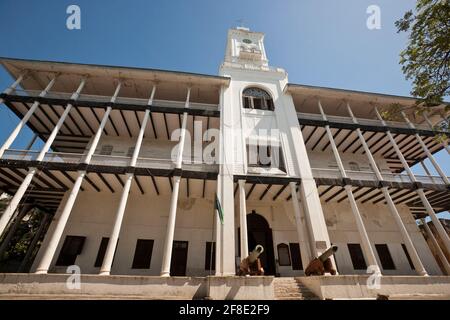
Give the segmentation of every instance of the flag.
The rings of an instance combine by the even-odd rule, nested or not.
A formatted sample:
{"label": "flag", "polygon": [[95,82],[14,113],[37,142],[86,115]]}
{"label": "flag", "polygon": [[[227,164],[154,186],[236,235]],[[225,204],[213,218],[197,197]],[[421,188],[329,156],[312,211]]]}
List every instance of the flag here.
{"label": "flag", "polygon": [[224,221],[223,215],[223,211],[219,200],[217,196],[217,194],[215,194],[215,207],[214,205],[215,210],[217,210],[218,215],[222,225],[223,225]]}

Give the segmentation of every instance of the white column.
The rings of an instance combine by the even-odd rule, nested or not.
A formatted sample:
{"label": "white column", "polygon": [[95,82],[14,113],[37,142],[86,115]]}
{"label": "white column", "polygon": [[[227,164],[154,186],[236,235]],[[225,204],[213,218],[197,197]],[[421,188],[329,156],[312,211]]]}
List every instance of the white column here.
{"label": "white column", "polygon": [[[27,74],[29,72],[25,71],[21,73],[18,78],[14,81],[12,85],[4,90],[3,93],[8,95],[13,92],[16,88],[23,80]],[[4,101],[4,99],[2,98],[0,98],[0,103],[1,105]]]}
{"label": "white column", "polygon": [[[110,275],[112,265],[118,242],[120,232],[126,207],[131,185],[134,176],[132,173],[128,173],[126,182],[125,182],[120,201],[116,214],[116,216],[112,231],[109,240],[105,255],[100,271],[100,275]],[[144,135],[146,126],[149,118],[150,111],[148,108],[145,112],[144,117],[138,136],[133,154],[130,163],[130,167],[135,167],[136,165],[138,156],[141,148],[142,142]],[[153,86],[152,97],[149,99],[152,99],[154,92],[154,88]]]}
{"label": "white column", "polygon": [[[390,212],[396,223],[401,233],[404,242],[411,259],[416,271],[420,275],[428,275],[419,257],[411,239],[396,207],[389,193],[388,188],[383,186],[381,189],[390,210]],[[374,172],[377,178],[380,182],[384,180],[380,172],[372,154],[360,129],[357,128],[358,137],[363,146],[365,152],[371,165]],[[358,123],[356,118],[353,114],[349,104],[347,102],[347,108],[349,113],[352,118],[354,123]]]}
{"label": "white column", "polygon": [[[441,177],[443,181],[447,184],[450,184],[450,181],[444,172],[439,165],[419,134],[415,134],[416,139],[419,143],[434,167]],[[403,117],[408,124],[410,128],[415,129],[415,125],[411,122],[403,111],[401,113]]]}
{"label": "white column", "polygon": [[308,243],[305,232],[306,229],[302,221],[301,215],[301,211],[295,182],[290,182],[291,193],[294,212],[294,216],[296,225],[296,229],[299,243],[299,247],[302,249],[301,256],[303,266],[306,268],[312,259],[311,255],[309,251],[309,246],[306,244]]}
{"label": "white column", "polygon": [[[219,104],[220,116],[219,120],[220,124],[220,131],[219,148],[216,154],[216,159],[219,159],[218,163],[219,165],[219,174],[217,175],[216,192],[216,196],[220,201],[223,197],[223,193],[222,182],[223,176],[221,175],[224,163],[223,161],[224,159],[223,145],[224,141],[223,137],[224,133],[224,118],[223,99],[224,89],[221,85],[219,96]],[[222,221],[219,219],[217,210],[214,210],[215,218],[215,239],[216,243],[215,262],[215,275],[219,276],[223,275],[223,241],[223,228]],[[226,210],[224,208],[221,209]]]}
{"label": "white column", "polygon": [[417,273],[422,276],[428,276],[427,272],[423,265],[417,252],[410,237],[406,228],[388,191],[387,187],[383,187],[382,190],[388,206],[393,217],[399,229],[401,234],[407,250]]}
{"label": "white column", "polygon": [[[222,227],[222,223],[218,216],[218,214],[216,210],[214,210],[215,220],[215,239],[216,243],[215,262],[215,275],[220,277],[223,273],[222,254],[222,234],[223,236]],[[220,200],[222,196],[221,185],[221,177],[220,173],[217,177],[217,196]]]}
{"label": "white column", "polygon": [[177,203],[178,199],[179,186],[181,178],[180,176],[173,176],[173,189],[171,197],[169,214],[166,233],[166,238],[165,238],[163,255],[162,266],[160,275],[166,277],[170,276],[171,257],[172,253],[176,218]]}
{"label": "white column", "polygon": [[[435,212],[427,198],[422,187],[415,191],[419,196],[436,229],[445,245],[446,249],[450,252],[450,239],[446,231],[440,222]],[[397,155],[401,161],[403,166],[405,170],[408,174],[412,182],[417,183],[417,181],[414,174],[410,168],[397,144],[392,135],[389,129],[386,134],[395,150]],[[386,125],[384,120],[381,116],[377,108],[375,106],[375,111],[378,118],[385,127]]]}
{"label": "white column", "polygon": [[[40,104],[40,102],[36,101],[35,101],[31,107],[20,121],[13,131],[4,143],[0,149],[0,158],[2,157],[6,149],[8,149],[14,141],[18,135],[20,131],[25,125],[30,118],[36,110]],[[39,95],[39,97],[45,97],[50,89],[52,88],[55,82],[57,77],[54,77],[48,84],[45,88]]]}
{"label": "white column", "polygon": [[[173,188],[170,205],[168,221],[164,246],[162,265],[160,275],[166,277],[170,276],[170,270],[171,262],[176,219],[177,206],[179,189],[180,186],[181,176],[173,176]],[[182,168],[183,155],[185,139],[187,120],[188,115],[187,112],[183,112],[183,117],[180,138],[179,147],[175,167],[177,170]],[[187,92],[187,96],[185,104],[185,108],[189,108],[189,104],[190,94],[191,88],[189,87]]]}
{"label": "white column", "polygon": [[247,219],[246,197],[245,190],[245,180],[239,180],[238,182],[239,188],[240,210],[240,242],[241,256],[241,260],[245,259],[248,255],[248,242]]}
{"label": "white column", "polygon": [[81,184],[86,173],[87,172],[81,171],[74,184],[71,190],[62,212],[56,224],[55,228],[48,244],[36,270],[36,274],[45,274],[47,273],[57,248],[58,244],[63,233],[68,220],[72,209],[81,186]]}
{"label": "white column", "polygon": [[442,225],[434,210],[426,197],[426,196],[423,189],[418,189],[417,192],[423,203],[438,233],[442,240],[447,251],[448,252],[450,252],[450,239],[446,231]]}
{"label": "white column", "polygon": [[[0,235],[2,234],[6,225],[16,209],[32,180],[37,170],[36,168],[30,168],[28,173],[26,177],[13,197],[13,198],[0,219]],[[63,114],[57,123],[51,134],[37,157],[36,161],[40,162],[44,159],[45,155],[49,149],[55,138],[64,121],[73,106],[69,103],[66,108]],[[83,79],[80,84],[76,92],[72,95],[72,99],[76,100],[83,87],[85,83],[85,79]]]}
{"label": "white column", "polygon": [[[46,274],[47,273],[52,261],[68,220],[81,186],[87,171],[79,171],[78,176],[72,188],[68,198],[64,206],[63,210],[49,241],[39,264],[36,270],[36,273]],[[83,161],[85,164],[89,164],[92,156],[96,149],[105,126],[108,120],[112,108],[108,105],[99,127],[88,151],[87,155]],[[120,82],[117,88],[111,101],[113,103],[120,89]]]}
{"label": "white column", "polygon": [[[359,233],[361,238],[363,252],[369,266],[373,266],[376,267],[376,272],[380,274],[380,269],[373,250],[370,240],[362,219],[360,212],[353,194],[351,185],[346,185],[344,188],[348,197],[355,220],[357,227]],[[338,165],[341,174],[344,179],[346,179],[347,175],[341,159],[331,131],[329,125],[325,125],[325,129],[333,151],[334,156]],[[326,121],[327,119],[322,107],[322,106],[319,100],[319,109],[321,113],[324,120]]]}
{"label": "white column", "polygon": [[434,235],[428,225],[425,219],[421,219],[422,224],[427,235],[436,251],[443,266],[448,276],[449,274],[450,276],[450,265],[446,257]]}
{"label": "white column", "polygon": [[[101,123],[100,124],[99,128],[96,133],[92,142],[91,147],[85,157],[84,162],[85,164],[89,164],[98,144],[103,132],[105,126],[109,118],[109,116],[112,110],[112,106],[107,106],[106,110]],[[114,103],[120,91],[121,87],[121,82],[119,82],[112,97],[110,101],[112,103]]]}
{"label": "white column", "polygon": [[31,181],[36,171],[36,168],[31,168],[21,184],[13,197],[10,201],[7,207],[0,218],[0,238],[4,231],[10,220],[17,208]]}
{"label": "white column", "polygon": [[109,240],[102,266],[100,270],[100,275],[109,275],[111,270],[113,260],[116,247],[120,232],[127,202],[128,196],[133,178],[133,174],[127,174],[127,178],[125,183],[117,211],[112,231]]}

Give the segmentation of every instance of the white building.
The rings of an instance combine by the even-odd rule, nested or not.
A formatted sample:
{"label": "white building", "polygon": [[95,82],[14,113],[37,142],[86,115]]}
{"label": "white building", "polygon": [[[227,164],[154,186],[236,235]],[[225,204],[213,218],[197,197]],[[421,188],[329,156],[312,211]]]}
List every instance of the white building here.
{"label": "white building", "polygon": [[[450,252],[450,240],[435,214],[450,209],[449,180],[433,157],[434,152],[450,148],[436,139],[436,127],[447,115],[442,107],[421,116],[405,111],[398,122],[381,120],[380,110],[393,104],[409,106],[415,103],[413,98],[291,84],[284,69],[270,66],[264,47],[264,34],[239,28],[229,30],[224,61],[217,76],[169,71],[2,58],[0,62],[16,81],[0,98],[22,120],[0,149],[0,188],[14,196],[0,220],[0,232],[5,236],[27,207],[37,206],[48,213],[50,224],[42,227],[43,241],[35,258],[24,262],[23,270],[38,274],[65,273],[68,265],[79,265],[82,274],[160,276],[235,276],[240,260],[258,243],[265,248],[262,259],[266,274],[281,277],[303,276],[305,266],[332,244],[338,245],[335,261],[339,275],[366,274],[368,265],[380,269],[383,276],[408,275],[419,284],[425,276],[450,274],[449,262],[444,260],[445,270],[440,269],[415,221],[430,216],[444,245],[440,250]],[[13,149],[13,142],[26,124],[45,144],[39,150],[33,140],[25,151]],[[439,176],[420,176],[412,174],[410,167],[428,158]],[[223,224],[215,208],[215,193],[223,210]],[[202,154],[215,156],[213,164]],[[448,283],[448,277],[438,277],[439,281]]]}

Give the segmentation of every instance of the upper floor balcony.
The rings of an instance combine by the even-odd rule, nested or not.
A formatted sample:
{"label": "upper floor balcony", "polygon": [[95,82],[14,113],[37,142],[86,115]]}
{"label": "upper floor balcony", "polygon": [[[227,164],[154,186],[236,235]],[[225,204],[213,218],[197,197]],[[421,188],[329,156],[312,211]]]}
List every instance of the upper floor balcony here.
{"label": "upper floor balcony", "polygon": [[[377,177],[374,172],[370,171],[360,171],[346,170],[347,177],[352,180],[356,181],[367,182],[378,182]],[[408,174],[402,173],[381,172],[382,179],[388,183],[405,184],[412,184],[413,182]],[[343,178],[339,170],[330,168],[312,168],[313,177],[317,179],[334,179],[334,180]],[[446,183],[444,181],[441,176],[421,175],[415,175],[416,182],[418,182],[424,185],[436,185],[446,187]]]}
{"label": "upper floor balcony", "polygon": [[[44,166],[52,165],[56,168],[65,169],[77,169],[77,166],[83,165],[87,154],[77,153],[51,152],[47,152],[44,157],[39,163]],[[124,169],[130,167],[131,157],[127,156],[106,155],[94,154],[89,163],[89,167],[102,167],[108,172],[108,167],[113,168]],[[138,157],[135,168],[142,171],[148,169],[155,170],[159,170],[168,174],[175,169],[175,162],[168,157],[153,158]],[[193,157],[189,158],[183,157],[182,170],[186,171],[216,175],[218,174],[218,164],[211,164]],[[23,162],[23,165],[31,167],[36,164],[36,160],[39,154],[38,151],[7,149],[3,155],[2,160],[10,160]]]}
{"label": "upper floor balcony", "polygon": [[[46,104],[64,105],[70,102],[74,105],[79,106],[90,106],[94,107],[114,105],[121,109],[125,110],[130,109],[138,111],[145,110],[149,105],[149,99],[130,97],[124,97],[118,96],[115,101],[111,104],[111,96],[104,95],[84,94],[80,94],[76,101],[72,101],[72,93],[62,92],[50,91],[43,97],[40,96],[41,90],[24,90],[14,89],[8,96],[8,101],[13,101],[29,103],[36,101]],[[160,99],[153,99],[151,106],[152,110],[157,111],[165,111],[169,113],[181,113],[186,112],[194,114],[205,114],[218,116],[220,109],[218,103],[213,103],[189,102],[189,110],[185,110],[185,102],[181,101]]]}
{"label": "upper floor balcony", "polygon": [[[413,123],[415,130],[413,130],[408,123],[405,122],[385,120],[385,126],[382,121],[377,119],[356,118],[357,123],[356,124],[350,116],[345,117],[345,116],[328,115],[326,116],[328,124],[332,127],[351,128],[359,127],[363,129],[377,131],[385,131],[387,128],[393,131],[413,134],[417,132],[427,133],[431,134],[437,130],[427,123]],[[313,113],[297,112],[297,116],[299,120],[300,124],[319,124],[324,122],[323,116],[318,113]],[[440,127],[439,131],[443,133],[450,133],[450,131],[446,131]],[[439,125],[435,126],[439,128]]]}

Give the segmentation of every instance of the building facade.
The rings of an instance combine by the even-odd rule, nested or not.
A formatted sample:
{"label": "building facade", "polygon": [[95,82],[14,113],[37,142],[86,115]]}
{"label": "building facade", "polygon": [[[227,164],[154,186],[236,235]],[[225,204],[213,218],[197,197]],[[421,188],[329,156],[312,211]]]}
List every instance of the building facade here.
{"label": "building facade", "polygon": [[[450,252],[450,239],[435,214],[450,209],[449,180],[432,154],[444,149],[450,152],[447,142],[435,138],[441,131],[439,124],[447,116],[442,105],[420,116],[406,109],[393,121],[385,121],[380,114],[391,105],[412,106],[416,101],[411,98],[291,84],[285,71],[269,65],[264,46],[264,34],[237,27],[229,31],[224,61],[217,76],[158,70],[2,58],[0,62],[16,81],[0,95],[1,101],[19,117],[20,121],[0,149],[0,188],[13,196],[0,220],[3,243],[14,230],[14,225],[32,206],[41,209],[46,214],[20,270],[35,273],[65,273],[68,266],[77,264],[83,274],[177,276],[235,275],[240,261],[259,243],[265,248],[261,258],[266,275],[302,276],[308,263],[333,244],[339,246],[333,261],[340,275],[366,274],[368,269],[386,275],[441,275],[450,273],[448,260],[438,265],[416,221],[430,216],[442,252]],[[36,135],[27,147],[14,147],[27,125]],[[410,168],[429,159],[437,176],[426,166],[424,176],[414,174]]]}

